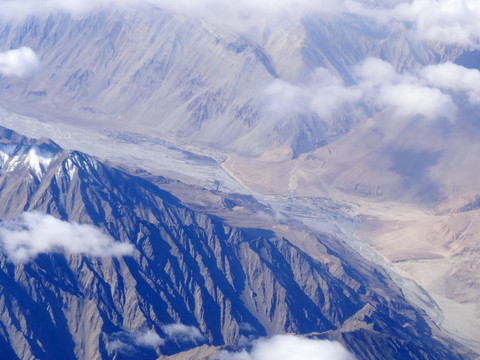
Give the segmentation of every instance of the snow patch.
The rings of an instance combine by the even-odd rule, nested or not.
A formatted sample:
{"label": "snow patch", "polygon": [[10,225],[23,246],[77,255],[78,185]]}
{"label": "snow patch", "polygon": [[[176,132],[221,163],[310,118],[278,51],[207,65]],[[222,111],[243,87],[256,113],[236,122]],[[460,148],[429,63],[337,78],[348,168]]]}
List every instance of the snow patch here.
{"label": "snow patch", "polygon": [[73,162],[69,157],[64,163],[64,168],[68,175],[70,179],[71,180],[72,180],[76,172],[77,168],[73,163]]}
{"label": "snow patch", "polygon": [[0,147],[0,164],[3,168],[3,166],[6,162],[13,154],[15,150],[16,146],[17,145],[11,144],[2,144]]}
{"label": "snow patch", "polygon": [[16,145],[12,144],[5,144],[0,147],[0,166],[3,171],[10,172],[14,171],[19,167],[27,167],[30,169],[30,173],[35,177],[40,180],[53,159],[53,154],[47,151],[45,151],[36,146],[31,147],[28,149],[22,148],[18,150]]}
{"label": "snow patch", "polygon": [[51,155],[45,157],[41,155],[43,155],[39,149],[34,146],[26,155],[23,160],[23,164],[29,166],[34,175],[39,179],[42,177],[45,171],[51,163],[52,159]]}

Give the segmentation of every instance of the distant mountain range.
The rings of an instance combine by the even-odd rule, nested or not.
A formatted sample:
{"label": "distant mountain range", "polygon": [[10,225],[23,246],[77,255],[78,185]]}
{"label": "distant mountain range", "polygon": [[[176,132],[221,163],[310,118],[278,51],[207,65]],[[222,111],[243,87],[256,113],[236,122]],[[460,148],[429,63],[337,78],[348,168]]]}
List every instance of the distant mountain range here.
{"label": "distant mountain range", "polygon": [[[358,81],[352,69],[370,56],[390,62],[399,71],[416,68],[442,60],[453,60],[462,50],[446,52],[421,42],[410,36],[405,25],[383,26],[358,16],[344,16],[314,15],[290,20],[264,32],[263,37],[244,35],[223,26],[163,10],[151,5],[144,5],[134,11],[111,9],[73,16],[65,13],[32,16],[23,21],[4,25],[0,35],[0,48],[13,49],[25,46],[33,49],[41,60],[42,70],[28,81],[5,78],[0,81],[2,106],[44,118],[86,124],[93,124],[156,135],[164,138],[172,136],[205,146],[258,156],[272,150],[286,158],[311,151],[348,132],[354,125],[376,112],[375,107],[360,99],[361,107],[355,105],[335,106],[334,111],[326,110],[340,99],[327,99],[323,105],[310,104],[319,100],[295,98],[304,85],[313,88],[333,80],[315,74],[316,69],[325,68],[341,83],[351,85]],[[293,99],[279,99],[278,87],[292,93]],[[295,100],[302,109],[288,109],[290,100]],[[335,88],[324,95],[334,96]]]}

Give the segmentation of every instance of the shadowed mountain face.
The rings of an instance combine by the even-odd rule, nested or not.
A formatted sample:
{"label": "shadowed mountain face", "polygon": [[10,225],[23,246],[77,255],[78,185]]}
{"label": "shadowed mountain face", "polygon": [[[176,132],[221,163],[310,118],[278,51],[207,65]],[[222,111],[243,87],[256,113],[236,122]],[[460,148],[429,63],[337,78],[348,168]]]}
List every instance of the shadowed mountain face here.
{"label": "shadowed mountain face", "polygon": [[[264,230],[233,228],[216,219],[186,208],[175,197],[146,181],[107,166],[96,159],[76,151],[63,151],[52,141],[28,139],[2,128],[0,141],[1,169],[0,177],[1,229],[9,224],[22,223],[11,235],[26,230],[34,234],[22,246],[27,249],[34,242],[48,241],[39,221],[21,222],[21,213],[34,213],[37,218],[55,218],[98,228],[114,240],[115,244],[128,243],[135,249],[124,256],[94,256],[76,251],[80,242],[89,240],[72,236],[70,241],[47,251],[40,251],[18,261],[18,248],[7,247],[6,231],[1,231],[2,251],[0,258],[0,330],[1,358],[76,359],[125,358],[150,359],[163,354],[170,355],[202,344],[235,346],[240,340],[281,333],[315,334],[321,337],[342,341],[359,359],[392,359],[459,358],[420,312],[406,301],[401,292],[380,268],[366,262],[334,240],[318,238],[321,250],[313,257],[293,245],[288,239],[276,237],[274,233]],[[50,235],[64,231],[58,220],[50,220]],[[167,325],[175,323],[183,330],[174,330]]]}

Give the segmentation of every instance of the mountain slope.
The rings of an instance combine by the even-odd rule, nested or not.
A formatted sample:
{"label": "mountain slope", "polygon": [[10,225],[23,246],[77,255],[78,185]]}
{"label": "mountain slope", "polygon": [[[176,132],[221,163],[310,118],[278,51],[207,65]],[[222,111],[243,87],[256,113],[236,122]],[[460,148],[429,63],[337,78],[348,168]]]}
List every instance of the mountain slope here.
{"label": "mountain slope", "polygon": [[11,101],[21,101],[26,111],[41,109],[43,113],[67,120],[83,121],[88,120],[147,133],[186,136],[194,134],[202,136],[205,142],[217,143],[223,146],[232,142],[242,133],[246,133],[255,120],[258,104],[253,95],[245,93],[244,89],[256,89],[258,85],[268,82],[276,76],[267,57],[259,48],[233,32],[149,6],[145,6],[137,11],[112,10],[86,14],[80,18],[60,13],[45,18],[40,16],[27,19],[23,24],[7,25],[1,35],[0,46],[11,48],[26,46],[34,48],[42,59],[43,69],[27,84],[21,81],[9,86],[10,79],[3,79]]}
{"label": "mountain slope", "polygon": [[312,15],[305,18],[296,17],[264,30],[261,36],[249,36],[221,25],[178,14],[144,4],[128,11],[115,8],[73,16],[62,13],[32,16],[22,21],[0,23],[0,49],[14,49],[23,46],[31,47],[40,56],[42,69],[29,80],[5,78],[0,79],[3,106],[27,114],[41,114],[45,119],[133,131],[164,138],[173,138],[238,153],[259,156],[274,150],[272,158],[294,157],[322,146],[327,142],[350,131],[353,126],[372,114],[374,106],[364,103],[354,109],[349,106],[336,108],[333,114],[319,114],[310,108],[309,100],[301,104],[300,114],[291,111],[268,92],[277,79],[288,84],[285,91],[295,93],[300,88],[328,85],[329,79],[316,80],[315,69],[325,68],[348,85],[354,82],[354,67],[370,56],[390,61],[396,70],[413,69],[449,57],[412,38],[403,24],[399,23],[392,27],[376,24],[357,16],[329,15]]}
{"label": "mountain slope", "polygon": [[[126,358],[145,358],[174,353],[204,343],[214,345],[234,345],[241,339],[283,333],[314,334],[343,342],[359,359],[404,358],[459,358],[420,312],[406,301],[401,292],[380,268],[367,263],[340,245],[328,246],[330,240],[318,238],[322,250],[313,258],[287,240],[265,230],[231,228],[219,220],[188,209],[170,194],[141,179],[106,166],[97,160],[77,151],[65,151],[47,140],[33,141],[2,128],[1,150],[3,155],[0,185],[2,228],[18,223],[33,232],[41,230],[17,217],[26,211],[42,218],[51,216],[72,222],[95,225],[118,242],[134,244],[132,255],[96,257],[72,252],[72,244],[18,262],[7,247],[3,232],[0,274],[0,338],[7,358],[17,358],[61,359]],[[178,323],[183,331],[169,329],[172,323]],[[33,154],[42,154],[43,161],[33,161]]]}
{"label": "mountain slope", "polygon": [[[65,152],[47,140],[38,142],[4,131],[1,147],[0,208],[2,231],[21,242],[3,242],[6,288],[16,289],[7,302],[2,344],[15,344],[15,352],[35,352],[35,358],[54,348],[43,326],[28,330],[19,314],[14,322],[8,313],[31,306],[46,319],[43,305],[55,303],[55,320],[45,322],[57,337],[67,328],[73,339],[63,338],[65,357],[125,356],[131,347],[152,356],[158,350],[171,353],[202,343],[199,336],[186,345],[177,339],[160,344],[168,335],[163,326],[178,321],[199,328],[208,344],[233,344],[244,337],[288,331],[318,334],[342,340],[350,349],[395,348],[415,334],[406,322],[422,329],[408,351],[419,357],[419,348],[437,349],[417,313],[407,306],[399,289],[337,239],[337,230],[345,233],[344,242],[366,242],[379,252],[380,265],[408,274],[428,292],[426,311],[438,310],[436,322],[478,352],[478,261],[475,200],[480,191],[478,161],[479,144],[478,107],[478,52],[458,44],[426,41],[416,20],[364,17],[342,12],[301,16],[296,12],[269,27],[239,31],[228,19],[203,19],[145,5],[126,11],[113,8],[73,15],[60,12],[7,21],[3,16],[0,25],[0,53],[27,45],[39,55],[42,67],[28,79],[0,76],[0,104],[11,112],[35,117],[24,125],[33,136],[46,129],[58,139],[77,138],[76,144],[100,156],[136,164],[138,159],[157,175],[165,175],[160,159],[169,159],[169,175],[179,168],[195,185],[197,175],[211,188],[218,188],[243,189],[289,198],[278,209],[333,236],[309,235],[308,240],[299,240],[292,229],[279,233],[240,229],[231,224],[247,224],[269,230],[271,224],[260,214],[250,218],[227,201],[215,214],[229,213],[229,222],[195,212],[149,183],[119,172],[80,152]],[[93,224],[127,247],[119,248],[97,233],[103,251],[118,251],[111,262],[95,258],[101,250],[66,244],[65,238],[79,239],[70,231],[74,223]],[[334,210],[322,219],[332,219],[332,224],[317,224],[324,197],[351,203],[366,229],[343,228]],[[70,308],[64,309],[58,291],[60,279],[37,275],[55,273],[45,262],[62,259],[62,255],[41,255],[33,262],[23,262],[39,252],[61,252],[65,246],[72,251],[58,267],[68,266],[71,280]],[[32,234],[36,246],[22,244],[31,238],[19,231],[35,224],[66,228],[66,235],[51,242]],[[408,321],[395,317],[393,326],[384,319],[393,309],[408,309]],[[180,152],[186,156],[209,155],[192,168]],[[131,311],[145,313],[138,322],[124,320]],[[137,248],[134,256],[120,257],[124,250],[133,242]],[[110,284],[125,290],[116,299]],[[107,135],[94,141],[89,136],[97,131]],[[205,305],[213,318],[206,319],[200,308]],[[81,322],[87,317],[103,320],[94,324]],[[51,294],[37,307],[39,294]],[[79,228],[80,233],[92,233],[92,228]],[[170,145],[180,149],[163,154]],[[279,222],[272,230],[292,224]],[[217,261],[218,248],[226,259]],[[381,356],[374,350],[363,357]],[[26,283],[34,283],[38,291],[29,289]],[[189,199],[187,186],[181,199]],[[125,143],[122,155],[114,153]],[[82,350],[98,349],[86,356]],[[19,130],[14,117],[8,121]],[[57,223],[56,218],[73,223]],[[138,309],[131,304],[137,297]],[[272,287],[261,288],[264,281]]]}

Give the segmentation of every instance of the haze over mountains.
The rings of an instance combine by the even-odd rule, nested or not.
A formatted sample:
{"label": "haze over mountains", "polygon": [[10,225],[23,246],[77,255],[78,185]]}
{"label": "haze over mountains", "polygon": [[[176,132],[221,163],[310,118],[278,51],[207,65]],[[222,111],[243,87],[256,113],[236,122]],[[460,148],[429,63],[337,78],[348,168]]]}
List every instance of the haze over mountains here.
{"label": "haze over mountains", "polygon": [[[204,344],[185,356],[209,356],[219,350],[206,345],[238,345],[240,340],[281,333],[312,334],[340,341],[359,358],[452,358],[480,353],[480,327],[478,259],[479,135],[478,108],[480,99],[479,8],[475,1],[287,1],[257,2],[181,1],[172,5],[162,1],[44,2],[0,2],[0,86],[1,124],[34,138],[45,136],[72,150],[68,152],[49,140],[37,142],[3,129],[1,188],[2,235],[4,290],[18,289],[4,296],[2,318],[4,343],[17,358],[48,357],[55,343],[37,332],[50,327],[66,339],[64,351],[72,358],[123,358],[139,351],[148,357],[168,355]],[[180,322],[197,335],[185,342],[170,339],[166,325]],[[51,307],[39,329],[25,308],[42,303]],[[76,250],[63,240],[76,234],[100,239]],[[51,226],[62,228],[65,236],[56,237],[42,230],[16,236],[17,229]],[[142,178],[115,169],[83,153],[99,156]],[[50,269],[57,269],[58,278],[46,276]],[[99,249],[112,257],[97,259]]]}
{"label": "haze over mountains", "polygon": [[[395,75],[395,71],[414,70],[443,58],[449,61],[462,50],[445,51],[419,41],[398,21],[393,26],[373,23],[370,18],[328,12],[285,20],[263,31],[260,38],[229,30],[224,24],[210,23],[146,5],[131,11],[117,9],[103,10],[74,17],[68,14],[39,15],[8,27],[2,33],[1,43],[6,50],[28,46],[36,51],[42,60],[42,70],[26,84],[21,79],[17,88],[11,78],[6,84],[8,101],[20,101],[25,112],[32,106],[51,116],[77,121],[93,121],[139,132],[154,132],[159,136],[178,136],[238,152],[259,155],[272,148],[285,156],[294,156],[321,146],[331,138],[348,132],[353,125],[385,107],[393,108],[401,117],[419,115],[428,119],[442,117],[453,120],[454,106],[447,95],[429,87],[403,73]],[[392,64],[392,68],[386,63],[376,64],[370,57],[379,58]],[[412,97],[395,95],[402,92],[409,92]],[[426,101],[415,101],[420,96]]]}

